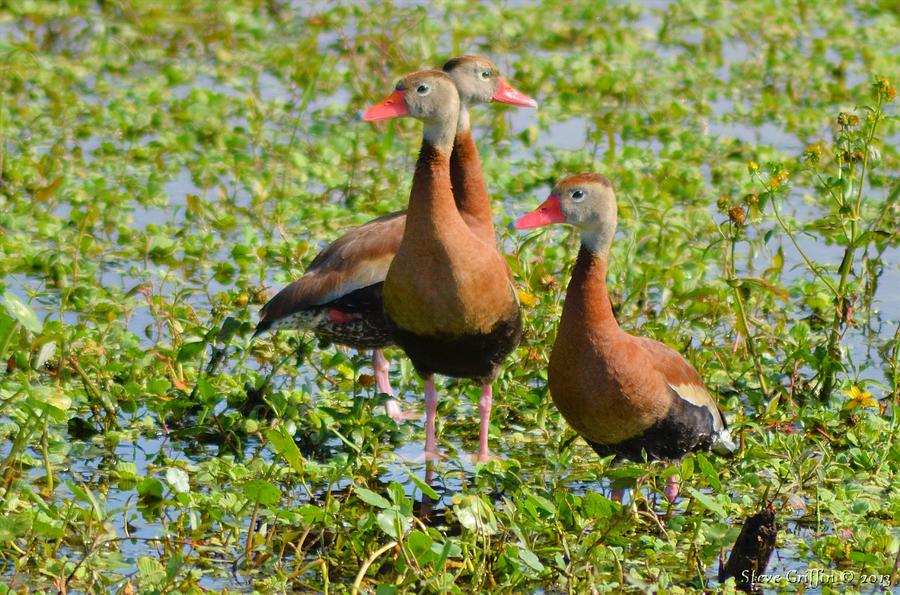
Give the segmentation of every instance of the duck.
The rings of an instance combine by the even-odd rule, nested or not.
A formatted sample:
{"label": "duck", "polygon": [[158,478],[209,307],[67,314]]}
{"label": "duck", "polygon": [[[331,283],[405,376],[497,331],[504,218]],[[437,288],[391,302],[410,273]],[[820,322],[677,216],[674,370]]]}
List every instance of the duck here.
{"label": "duck", "polygon": [[[723,414],[695,368],[679,353],[663,343],[626,332],[618,324],[611,306],[606,281],[609,253],[617,227],[617,204],[613,186],[603,174],[588,173],[568,177],[557,183],[548,198],[535,210],[518,218],[513,225],[517,230],[528,230],[555,224],[572,224],[580,233],[580,247],[567,289],[561,317],[549,361],[548,384],[553,402],[569,425],[602,457],[611,455],[630,460],[676,460],[695,450],[711,450],[726,456],[736,449]],[[664,493],[671,504],[678,494],[677,477],[671,475]]]}
{"label": "duck", "polygon": [[402,77],[391,96],[365,111],[362,118],[371,121],[409,116],[424,122],[423,138],[413,177],[403,238],[385,276],[382,294],[385,317],[395,341],[403,350],[424,382],[426,425],[425,457],[433,458],[440,456],[436,448],[435,421],[438,396],[434,382],[434,374],[474,380],[481,384],[478,461],[487,461],[490,457],[488,434],[493,395],[492,384],[503,362],[519,343],[523,332],[518,297],[507,263],[494,244],[486,242],[467,224],[454,200],[450,162],[459,120],[460,98],[452,77],[443,71],[427,70]]}
{"label": "duck", "polygon": [[[390,397],[385,404],[386,413],[396,421],[418,417],[402,410],[394,396],[389,377],[389,364],[382,350],[395,344],[383,314],[382,287],[389,266],[400,245],[406,223],[406,211],[398,211],[379,217],[349,231],[331,243],[315,257],[303,275],[281,290],[262,307],[253,337],[281,329],[311,330],[321,343],[344,345],[361,351],[372,350],[372,364],[376,390]],[[442,69],[456,84],[460,100],[460,108],[450,165],[454,200],[465,222],[482,241],[497,246],[489,195],[483,177],[477,148],[471,129],[469,109],[473,106],[491,102],[534,108],[537,102],[509,84],[492,61],[480,55],[463,55],[447,61]]]}

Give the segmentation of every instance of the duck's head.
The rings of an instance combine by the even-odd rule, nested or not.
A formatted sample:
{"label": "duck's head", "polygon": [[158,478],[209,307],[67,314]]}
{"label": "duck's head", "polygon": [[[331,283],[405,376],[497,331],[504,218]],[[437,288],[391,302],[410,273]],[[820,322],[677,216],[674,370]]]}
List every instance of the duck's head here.
{"label": "duck's head", "polygon": [[365,121],[377,121],[409,116],[427,122],[438,121],[459,110],[459,96],[453,79],[443,72],[436,70],[423,70],[408,75],[399,80],[393,93],[380,102],[364,111],[361,119]]}
{"label": "duck's head", "polygon": [[500,102],[517,106],[534,108],[538,105],[536,101],[510,85],[504,78],[495,64],[485,57],[476,55],[464,55],[450,60],[443,66],[443,71],[451,77],[456,85],[463,107],[492,102]]}
{"label": "duck's head", "polygon": [[546,200],[535,210],[522,216],[514,222],[514,228],[520,230],[532,229],[558,223],[566,223],[574,226],[581,231],[583,244],[597,253],[606,253],[617,226],[617,210],[615,193],[609,180],[603,175],[590,173],[570,176],[557,183]]}
{"label": "duck's head", "polygon": [[409,116],[424,122],[424,138],[429,144],[442,152],[450,154],[459,119],[460,104],[459,95],[453,80],[444,72],[436,70],[426,70],[413,73],[400,79],[391,95],[362,113],[362,120],[371,122]]}

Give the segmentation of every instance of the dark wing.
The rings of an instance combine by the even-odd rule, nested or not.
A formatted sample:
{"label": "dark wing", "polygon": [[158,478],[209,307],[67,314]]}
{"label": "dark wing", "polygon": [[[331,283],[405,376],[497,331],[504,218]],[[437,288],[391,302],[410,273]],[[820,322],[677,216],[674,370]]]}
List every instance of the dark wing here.
{"label": "dark wing", "polygon": [[674,411],[692,412],[698,423],[708,418],[691,407],[684,407],[685,402],[708,412],[711,425],[708,430],[712,438],[712,447],[719,455],[736,450],[720,408],[705,386],[699,374],[682,355],[660,342],[641,337],[643,347],[651,354],[651,360],[657,369],[664,377],[667,385],[677,399]]}
{"label": "dark wing", "polygon": [[406,218],[406,212],[397,212],[380,217],[350,231],[333,242],[317,255],[303,276],[284,288],[262,308],[256,334],[263,332],[275,321],[310,307],[325,305],[366,287],[382,283],[403,237]]}

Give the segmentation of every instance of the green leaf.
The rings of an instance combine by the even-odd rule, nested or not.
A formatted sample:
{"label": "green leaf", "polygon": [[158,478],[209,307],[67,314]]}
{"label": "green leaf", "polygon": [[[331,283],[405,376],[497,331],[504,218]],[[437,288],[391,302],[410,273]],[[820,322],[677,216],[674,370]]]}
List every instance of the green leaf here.
{"label": "green leaf", "polygon": [[282,491],[279,488],[270,482],[260,479],[249,481],[242,486],[243,494],[250,500],[258,503],[264,506],[270,506],[280,500]]}
{"label": "green leaf", "polygon": [[154,558],[143,556],[137,560],[137,566],[142,588],[158,585],[164,581],[166,577],[165,569],[161,563]]}
{"label": "green leaf", "polygon": [[137,487],[138,494],[141,499],[151,501],[157,501],[162,500],[164,488],[163,484],[159,479],[147,477],[140,482]]}
{"label": "green leaf", "polygon": [[277,427],[266,431],[265,434],[271,445],[277,453],[284,457],[293,470],[301,474],[305,473],[304,461],[298,447],[284,425],[280,425]]}
{"label": "green leaf", "polygon": [[400,539],[405,532],[408,531],[412,524],[412,519],[408,517],[404,517],[400,512],[394,509],[387,509],[378,513],[376,517],[376,521],[379,527],[385,534],[394,539]]}
{"label": "green leaf", "polygon": [[227,344],[241,326],[240,321],[233,317],[228,316],[224,321],[216,337],[216,342],[220,345]]}
{"label": "green leaf", "polygon": [[492,535],[498,532],[497,522],[492,510],[492,506],[484,501],[481,497],[474,495],[458,495],[453,497],[454,505],[453,509],[457,518],[462,526],[471,531],[479,533],[483,535]]}
{"label": "green leaf", "polygon": [[392,505],[386,498],[368,489],[360,487],[355,487],[354,491],[361,500],[373,506],[384,509],[388,508]]}
{"label": "green leaf", "polygon": [[556,508],[552,502],[541,496],[533,493],[527,493],[525,497],[525,502],[533,506],[534,508],[543,510],[547,515],[551,517],[556,514]]}
{"label": "green leaf", "polygon": [[114,470],[113,475],[120,479],[131,480],[135,480],[137,477],[137,465],[130,461],[119,461],[114,466]]}
{"label": "green leaf", "polygon": [[528,566],[538,572],[542,572],[544,570],[544,566],[535,554],[530,550],[524,548],[519,550],[519,558]]}
{"label": "green leaf", "polygon": [[[0,350],[2,350],[8,339],[11,333],[13,333],[17,327],[17,321],[7,312],[5,308],[0,307]],[[0,357],[6,356],[4,352],[0,352]]]}
{"label": "green leaf", "polygon": [[192,360],[203,351],[206,345],[206,341],[197,341],[185,343],[180,348],[176,358],[179,363],[183,363]]}
{"label": "green leaf", "polygon": [[582,506],[586,517],[594,520],[611,517],[618,504],[612,501],[602,494],[594,492],[589,492],[584,496]]}
{"label": "green leaf", "polygon": [[407,536],[406,541],[409,548],[413,555],[420,564],[424,564],[437,556],[432,550],[434,543],[433,539],[425,533],[419,530],[414,530]]}
{"label": "green leaf", "polygon": [[152,395],[161,396],[166,394],[171,387],[171,384],[167,378],[161,377],[157,377],[147,382],[147,391]]}
{"label": "green leaf", "polygon": [[67,481],[66,484],[76,498],[90,504],[94,519],[98,521],[103,521],[105,515],[103,506],[88,486],[84,484],[76,484],[71,481]]}
{"label": "green leaf", "polygon": [[49,539],[57,539],[61,538],[65,535],[64,522],[58,519],[52,519],[42,512],[36,516],[32,525],[31,530],[36,534]]}
{"label": "green leaf", "polygon": [[434,501],[440,500],[440,497],[436,491],[415,473],[408,469],[405,469],[409,479],[417,488],[421,490],[424,495]]}
{"label": "green leaf", "polygon": [[686,489],[691,495],[707,509],[713,512],[720,517],[723,518],[727,516],[726,512],[716,500],[700,492],[693,488],[688,486]]}
{"label": "green leaf", "polygon": [[683,459],[680,466],[680,471],[682,479],[685,480],[689,479],[693,473],[694,467],[694,457],[691,455],[689,455]]}
{"label": "green leaf", "polygon": [[3,303],[10,314],[29,331],[35,334],[39,334],[42,329],[42,323],[32,308],[15,294],[10,291],[6,291],[3,295]]}
{"label": "green leaf", "polygon": [[717,491],[721,491],[721,484],[717,473],[712,465],[703,453],[697,452],[696,455],[696,459],[701,472],[713,488]]}

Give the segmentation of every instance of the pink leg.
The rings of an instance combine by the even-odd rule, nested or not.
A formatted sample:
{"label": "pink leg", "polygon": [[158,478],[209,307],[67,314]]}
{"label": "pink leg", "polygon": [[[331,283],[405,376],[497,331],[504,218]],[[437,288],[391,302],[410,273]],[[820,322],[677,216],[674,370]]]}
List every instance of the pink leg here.
{"label": "pink leg", "polygon": [[376,387],[379,392],[392,396],[394,395],[389,379],[389,365],[381,349],[374,349],[372,363],[375,377]]}
{"label": "pink leg", "polygon": [[667,500],[670,504],[674,504],[678,494],[679,489],[679,485],[677,479],[677,475],[673,474],[668,478],[667,483],[665,490],[665,495]]}
{"label": "pink leg", "polygon": [[490,457],[488,442],[488,436],[490,416],[492,404],[492,386],[489,382],[482,385],[482,390],[479,405],[480,422],[479,445],[479,449],[478,462],[487,462]]}
{"label": "pink leg", "polygon": [[[374,372],[376,388],[377,392],[393,396],[393,391],[389,379],[389,365],[381,349],[375,349],[373,352],[372,364]],[[386,411],[389,416],[396,421],[401,421],[404,417],[398,401],[394,399],[389,399],[385,404]]]}
{"label": "pink leg", "polygon": [[426,428],[425,457],[427,458],[439,456],[436,448],[435,427],[436,410],[438,402],[438,397],[433,378],[430,377],[425,380],[425,398],[426,420],[425,424]]}

